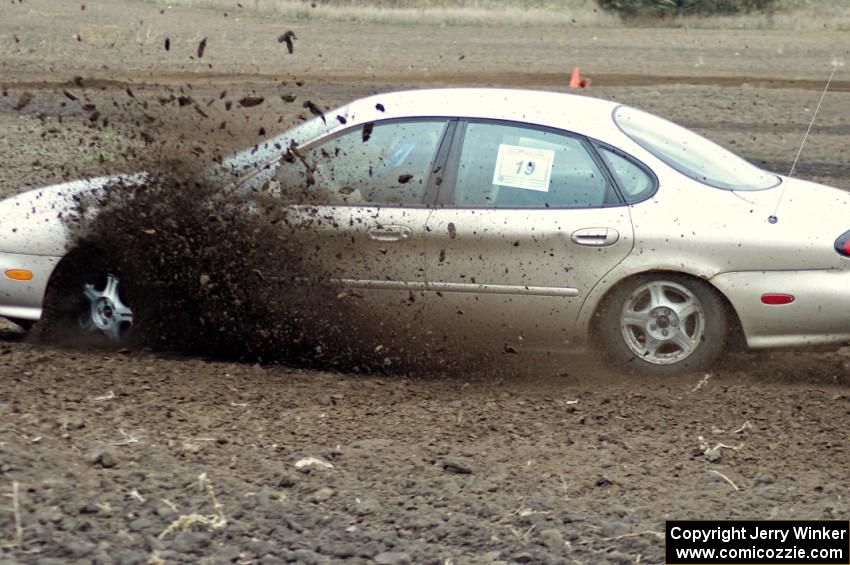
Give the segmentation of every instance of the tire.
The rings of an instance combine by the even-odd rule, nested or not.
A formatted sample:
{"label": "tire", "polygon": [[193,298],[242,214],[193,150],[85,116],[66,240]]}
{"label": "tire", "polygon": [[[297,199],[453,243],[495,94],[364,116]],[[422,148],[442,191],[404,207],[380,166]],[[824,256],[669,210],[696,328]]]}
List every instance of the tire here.
{"label": "tire", "polygon": [[93,250],[75,250],[62,259],[51,277],[45,294],[42,321],[39,325],[41,335],[51,340],[69,340],[109,344],[124,344],[129,342],[133,323],[133,314],[128,301],[122,292],[121,275],[116,269],[110,267],[110,263]]}
{"label": "tire", "polygon": [[702,370],[710,366],[725,349],[729,333],[729,316],[726,306],[715,290],[704,282],[686,276],[674,274],[640,275],[615,287],[605,299],[596,316],[593,336],[597,346],[615,367],[632,373],[652,375],[673,375]]}

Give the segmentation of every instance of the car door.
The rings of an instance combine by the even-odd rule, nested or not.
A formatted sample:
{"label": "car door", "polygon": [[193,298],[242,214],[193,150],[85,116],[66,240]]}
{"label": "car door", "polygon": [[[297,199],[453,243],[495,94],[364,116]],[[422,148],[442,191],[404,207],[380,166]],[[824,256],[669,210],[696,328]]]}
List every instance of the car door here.
{"label": "car door", "polygon": [[525,124],[485,121],[469,121],[457,127],[446,175],[435,209],[428,219],[426,248],[429,297],[429,321],[436,338],[464,349],[481,345],[513,349],[569,349],[576,339],[575,323],[582,304],[590,289],[630,253],[633,246],[633,232],[628,207],[624,205],[611,175],[591,144],[580,136]]}
{"label": "car door", "polygon": [[434,161],[449,123],[446,119],[392,120],[354,127],[304,148],[291,150],[276,173],[270,188],[288,205],[287,222],[294,227],[292,237],[296,238],[306,265],[310,266],[310,276],[339,286],[339,307],[347,310],[345,324],[354,341],[361,340],[390,354],[390,348],[410,347],[421,332],[425,300],[425,245],[423,237],[429,212],[426,199]]}

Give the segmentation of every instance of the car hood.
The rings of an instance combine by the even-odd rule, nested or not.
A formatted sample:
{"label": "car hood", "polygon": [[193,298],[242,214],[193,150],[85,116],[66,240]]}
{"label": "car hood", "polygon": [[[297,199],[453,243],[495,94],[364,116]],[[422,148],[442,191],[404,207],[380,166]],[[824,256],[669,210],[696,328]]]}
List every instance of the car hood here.
{"label": "car hood", "polygon": [[84,195],[99,196],[107,186],[118,184],[139,183],[147,176],[143,172],[131,175],[109,176],[73,181],[35,189],[0,201],[0,252],[36,255],[61,256],[66,252],[68,240],[68,232],[64,219],[75,210],[80,197]]}

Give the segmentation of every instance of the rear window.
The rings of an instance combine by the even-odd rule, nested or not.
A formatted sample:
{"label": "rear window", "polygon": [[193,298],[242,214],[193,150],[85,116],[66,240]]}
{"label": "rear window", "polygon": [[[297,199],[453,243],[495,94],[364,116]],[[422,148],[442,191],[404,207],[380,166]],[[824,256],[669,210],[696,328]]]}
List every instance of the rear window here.
{"label": "rear window", "polygon": [[776,175],[761,169],[713,142],[677,124],[645,112],[626,106],[619,106],[614,110],[613,119],[623,132],[649,152],[679,172],[699,182],[719,189],[751,191],[768,189],[780,185],[781,179]]}

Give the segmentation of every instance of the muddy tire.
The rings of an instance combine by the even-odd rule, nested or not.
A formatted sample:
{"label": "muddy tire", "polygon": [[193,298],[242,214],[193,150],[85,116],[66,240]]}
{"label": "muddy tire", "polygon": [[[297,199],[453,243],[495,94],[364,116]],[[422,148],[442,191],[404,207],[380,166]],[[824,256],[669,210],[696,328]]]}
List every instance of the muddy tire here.
{"label": "muddy tire", "polygon": [[661,375],[675,375],[704,369],[710,366],[724,350],[729,333],[729,316],[724,303],[713,288],[698,280],[676,274],[661,274],[636,277],[616,287],[604,301],[595,319],[594,342],[614,367],[638,374]]}
{"label": "muddy tire", "polygon": [[121,283],[121,273],[113,267],[114,263],[99,255],[96,250],[75,250],[63,258],[51,277],[45,295],[42,320],[39,324],[39,332],[41,336],[54,341],[78,341],[107,344],[125,344],[130,342],[133,334],[133,314]]}

